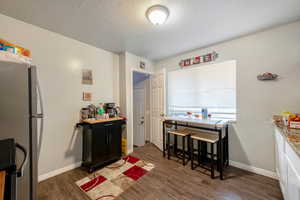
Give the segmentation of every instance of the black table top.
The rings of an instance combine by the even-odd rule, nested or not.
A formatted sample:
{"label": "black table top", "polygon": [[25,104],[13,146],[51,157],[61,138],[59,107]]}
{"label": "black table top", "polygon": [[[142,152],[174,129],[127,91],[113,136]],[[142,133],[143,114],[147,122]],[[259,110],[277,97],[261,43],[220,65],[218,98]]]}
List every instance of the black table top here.
{"label": "black table top", "polygon": [[6,139],[4,140],[0,140],[0,171],[3,170],[13,170],[16,168],[15,155],[16,151],[14,139]]}

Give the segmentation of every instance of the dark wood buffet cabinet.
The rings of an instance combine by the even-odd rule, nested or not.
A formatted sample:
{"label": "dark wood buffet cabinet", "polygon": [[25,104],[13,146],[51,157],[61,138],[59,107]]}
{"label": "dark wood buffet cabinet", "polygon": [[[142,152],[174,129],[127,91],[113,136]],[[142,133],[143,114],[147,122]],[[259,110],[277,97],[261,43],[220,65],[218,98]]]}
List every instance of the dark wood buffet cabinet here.
{"label": "dark wood buffet cabinet", "polygon": [[88,171],[91,172],[95,171],[97,168],[101,167],[120,159],[122,155],[121,143],[122,139],[122,127],[126,122],[121,118],[110,118],[112,119],[96,120],[86,120],[79,125],[83,127],[83,139],[82,162],[82,167],[87,168]]}

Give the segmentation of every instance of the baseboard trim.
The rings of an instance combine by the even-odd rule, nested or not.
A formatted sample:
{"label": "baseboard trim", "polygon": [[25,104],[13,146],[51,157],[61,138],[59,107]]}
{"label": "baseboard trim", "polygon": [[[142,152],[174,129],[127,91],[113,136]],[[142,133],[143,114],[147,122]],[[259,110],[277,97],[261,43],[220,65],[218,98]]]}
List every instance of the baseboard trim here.
{"label": "baseboard trim", "polygon": [[[275,179],[278,179],[277,174],[274,172],[260,168],[259,168],[242,163],[230,160],[230,165],[234,167],[238,168],[254,173],[268,177]],[[45,180],[63,173],[79,167],[81,166],[81,162],[78,162],[62,168],[43,174],[38,177],[38,182],[44,181]],[[133,152],[133,148],[126,153],[130,154]]]}
{"label": "baseboard trim", "polygon": [[128,149],[127,151],[127,155],[133,153],[133,149]]}
{"label": "baseboard trim", "polygon": [[234,167],[238,168],[251,172],[261,175],[275,179],[279,180],[278,179],[277,174],[274,172],[260,168],[254,167],[255,166],[246,165],[246,164],[234,161],[230,161],[230,165]]}
{"label": "baseboard trim", "polygon": [[77,168],[81,166],[81,162],[77,162],[79,163],[75,163],[59,169],[49,172],[45,174],[43,174],[38,176],[38,182],[40,182],[50,178],[58,175],[73,169]]}

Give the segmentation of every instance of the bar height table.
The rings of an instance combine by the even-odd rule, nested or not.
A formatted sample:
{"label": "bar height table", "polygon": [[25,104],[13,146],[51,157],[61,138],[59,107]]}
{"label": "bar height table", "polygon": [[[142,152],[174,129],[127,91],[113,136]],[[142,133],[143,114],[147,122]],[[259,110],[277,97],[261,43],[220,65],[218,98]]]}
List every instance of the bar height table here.
{"label": "bar height table", "polygon": [[[227,167],[229,165],[229,161],[228,138],[228,124],[233,120],[221,119],[217,119],[213,118],[209,119],[204,119],[191,117],[181,116],[168,116],[170,117],[165,117],[163,123],[163,155],[165,158],[166,154],[166,125],[173,125],[177,128],[178,126],[197,129],[210,131],[217,132],[219,137],[218,150],[218,159],[219,163],[220,179],[223,180],[224,178],[223,173],[224,163]],[[225,137],[223,137],[223,132],[225,135]],[[224,146],[224,140],[225,142],[225,149]]]}

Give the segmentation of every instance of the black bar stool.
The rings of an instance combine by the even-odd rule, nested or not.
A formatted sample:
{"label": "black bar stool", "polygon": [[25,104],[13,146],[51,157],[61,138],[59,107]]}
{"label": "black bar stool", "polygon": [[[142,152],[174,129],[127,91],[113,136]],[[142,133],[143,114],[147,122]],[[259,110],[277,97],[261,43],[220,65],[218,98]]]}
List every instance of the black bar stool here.
{"label": "black bar stool", "polygon": [[216,155],[214,152],[214,147],[217,142],[218,142],[219,138],[217,134],[209,133],[205,132],[195,131],[194,130],[191,132],[190,141],[190,146],[191,168],[193,171],[195,167],[194,164],[194,141],[195,139],[198,143],[197,153],[198,159],[198,166],[203,167],[201,168],[208,169],[203,166],[201,166],[201,157],[206,157],[206,155],[202,155],[201,147],[201,143],[209,143],[210,145],[210,153],[210,167],[211,177],[213,180],[214,176],[214,161],[215,157],[218,157],[218,152]]}
{"label": "black bar stool", "polygon": [[[188,162],[190,159],[190,147],[189,143],[190,137],[189,129],[177,129],[173,130],[169,130],[167,133],[167,140],[166,144],[167,148],[167,155],[169,160],[171,155],[170,149],[171,151],[170,136],[170,135],[174,135],[174,141],[173,148],[175,156],[182,159],[182,163],[185,167],[186,163],[186,157],[188,157]],[[177,136],[181,136],[182,138],[182,150],[181,155],[178,154],[177,143]],[[187,141],[187,152],[186,149],[185,144]]]}

